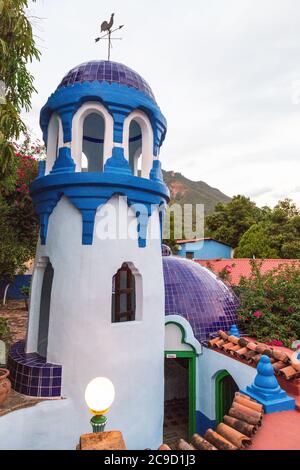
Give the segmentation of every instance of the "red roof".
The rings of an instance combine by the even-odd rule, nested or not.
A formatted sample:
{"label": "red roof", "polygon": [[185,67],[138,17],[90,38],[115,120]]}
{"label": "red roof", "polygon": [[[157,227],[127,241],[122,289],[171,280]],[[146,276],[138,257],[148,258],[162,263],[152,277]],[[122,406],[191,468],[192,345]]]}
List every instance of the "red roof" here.
{"label": "red roof", "polygon": [[[217,275],[227,266],[231,267],[230,278],[231,283],[235,285],[239,284],[240,279],[243,275],[243,277],[249,278],[251,274],[251,265],[250,261],[254,260],[247,258],[238,258],[234,259],[223,259],[201,260],[193,260],[196,262],[212,270]],[[286,264],[292,265],[293,264],[298,264],[300,268],[300,259],[256,259],[255,261],[261,263],[261,271],[263,274],[281,265]]]}

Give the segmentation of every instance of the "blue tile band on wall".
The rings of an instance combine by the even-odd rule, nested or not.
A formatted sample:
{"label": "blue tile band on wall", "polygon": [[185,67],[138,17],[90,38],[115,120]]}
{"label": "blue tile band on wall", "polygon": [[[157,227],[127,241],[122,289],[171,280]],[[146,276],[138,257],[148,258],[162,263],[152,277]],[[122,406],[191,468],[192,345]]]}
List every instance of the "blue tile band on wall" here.
{"label": "blue tile band on wall", "polygon": [[204,343],[215,333],[221,329],[227,332],[232,324],[236,322],[236,312],[239,302],[232,290],[221,281],[216,280],[216,277],[207,269],[192,261],[173,256],[163,256],[163,266],[165,289],[165,315],[172,315],[177,314],[184,317],[190,324],[197,340]]}
{"label": "blue tile band on wall", "polygon": [[62,365],[47,363],[46,360],[36,353],[25,354],[25,341],[20,341],[11,346],[11,348],[8,357],[8,368],[10,371],[10,379],[12,384],[12,388],[19,393],[26,395],[35,397],[52,398],[61,396]]}
{"label": "blue tile band on wall", "polygon": [[[94,221],[97,208],[104,204],[114,195],[126,196],[129,206],[143,205],[147,208],[148,216],[150,216],[155,206],[159,207],[166,204],[169,200],[169,192],[167,187],[159,177],[161,173],[160,164],[154,163],[156,166],[152,173],[155,179],[147,179],[127,174],[125,170],[123,174],[117,173],[112,172],[111,169],[115,162],[113,158],[119,161],[125,157],[119,152],[117,147],[108,165],[109,170],[101,173],[75,172],[59,172],[59,163],[57,163],[56,172],[36,179],[31,185],[30,190],[35,209],[40,219],[40,235],[42,244],[46,243],[49,216],[62,196],[67,197],[74,206],[81,212],[83,224],[82,243],[87,245],[92,244],[93,240]],[[146,229],[148,221],[145,220],[145,214],[139,213],[138,218],[138,242],[140,247],[146,246]],[[65,165],[65,157],[62,165]]]}

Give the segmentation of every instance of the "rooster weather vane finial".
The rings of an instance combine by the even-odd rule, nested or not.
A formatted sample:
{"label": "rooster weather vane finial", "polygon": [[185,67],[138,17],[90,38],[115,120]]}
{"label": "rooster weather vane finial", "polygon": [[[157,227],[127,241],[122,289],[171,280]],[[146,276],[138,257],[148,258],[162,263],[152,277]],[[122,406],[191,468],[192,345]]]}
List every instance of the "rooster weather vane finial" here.
{"label": "rooster weather vane finial", "polygon": [[114,13],[112,13],[109,21],[103,21],[101,25],[100,34],[103,32],[106,33],[96,38],[95,37],[95,42],[97,42],[101,40],[108,40],[108,62],[110,59],[110,54],[112,46],[112,40],[120,40],[123,38],[113,38],[112,39],[111,34],[118,30],[120,30],[124,25],[119,26],[114,29],[112,29],[114,22]]}

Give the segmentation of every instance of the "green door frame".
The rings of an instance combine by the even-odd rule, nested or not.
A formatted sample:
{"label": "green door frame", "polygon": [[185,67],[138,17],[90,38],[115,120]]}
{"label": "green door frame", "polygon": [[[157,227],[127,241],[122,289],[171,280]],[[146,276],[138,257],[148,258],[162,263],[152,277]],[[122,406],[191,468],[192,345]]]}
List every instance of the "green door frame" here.
{"label": "green door frame", "polygon": [[165,351],[165,359],[168,356],[173,356],[169,360],[180,358],[185,358],[189,359],[188,374],[189,401],[189,423],[188,427],[189,433],[190,438],[196,431],[196,356],[197,356],[196,352],[191,350],[192,351]]}
{"label": "green door frame", "polygon": [[223,393],[224,389],[222,386],[222,382],[225,377],[226,377],[230,376],[235,384],[234,380],[229,372],[225,370],[223,370],[218,373],[215,378],[215,408],[216,420],[216,424],[218,424],[223,421],[224,413],[223,407],[224,401]]}

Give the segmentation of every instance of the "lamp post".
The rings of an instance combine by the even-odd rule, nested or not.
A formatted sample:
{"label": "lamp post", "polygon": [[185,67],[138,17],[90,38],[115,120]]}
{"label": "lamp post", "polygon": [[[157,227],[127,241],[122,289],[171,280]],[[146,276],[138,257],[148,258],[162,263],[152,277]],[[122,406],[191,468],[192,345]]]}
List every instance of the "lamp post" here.
{"label": "lamp post", "polygon": [[114,386],[111,381],[107,378],[103,377],[97,377],[90,381],[86,388],[85,393],[85,400],[90,412],[94,415],[91,419],[90,422],[92,426],[93,432],[103,432],[108,420],[105,415],[108,411],[114,400],[115,395],[115,391]]}

